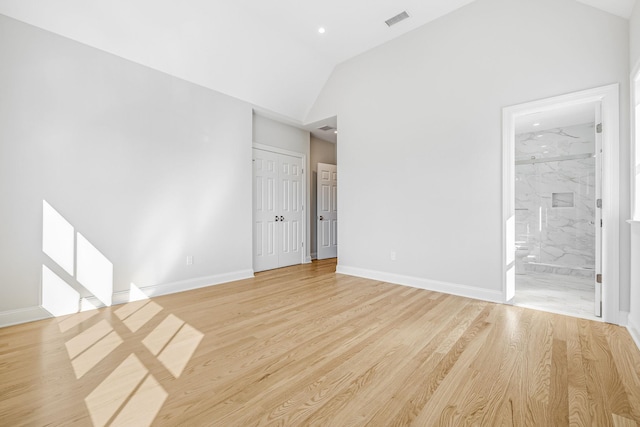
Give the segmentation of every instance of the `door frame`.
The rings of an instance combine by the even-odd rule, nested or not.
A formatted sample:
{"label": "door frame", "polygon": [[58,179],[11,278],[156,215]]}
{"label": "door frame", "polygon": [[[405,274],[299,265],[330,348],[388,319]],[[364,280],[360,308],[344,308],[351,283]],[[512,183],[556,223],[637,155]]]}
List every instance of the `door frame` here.
{"label": "door frame", "polygon": [[503,108],[502,138],[503,143],[502,178],[503,183],[502,196],[502,254],[501,261],[503,302],[511,300],[515,294],[515,122],[518,117],[539,112],[586,103],[600,102],[602,109],[602,122],[603,126],[602,139],[603,154],[602,159],[602,196],[603,200],[602,259],[603,290],[602,299],[602,321],[618,324],[620,319],[619,246],[620,235],[619,208],[620,201],[619,162],[619,134],[620,130],[619,103],[619,83],[609,85],[520,104]]}
{"label": "door frame", "polygon": [[640,120],[638,120],[637,111],[640,105],[640,59],[634,67],[630,76],[630,125],[630,170],[631,174],[630,187],[630,217],[632,221],[636,221],[640,220],[640,201],[638,197],[638,193],[640,189],[638,185],[638,177],[640,172],[637,165],[640,164],[640,145],[638,142],[640,138]]}
{"label": "door frame", "polygon": [[[307,156],[303,153],[292,151],[273,146],[253,142],[252,149],[256,149],[290,156],[300,158],[302,162],[302,180],[304,184],[302,187],[302,202],[303,220],[302,224],[303,250],[301,256],[300,264],[310,263],[308,242],[309,216],[307,206],[308,183],[307,178]],[[255,247],[253,247],[255,241],[254,228],[253,223],[254,219],[253,215],[255,211],[255,207],[253,203],[254,186],[253,165],[252,166],[252,184],[251,188],[252,208],[252,221],[251,225],[252,241],[252,267],[254,264],[253,254],[255,253]]]}

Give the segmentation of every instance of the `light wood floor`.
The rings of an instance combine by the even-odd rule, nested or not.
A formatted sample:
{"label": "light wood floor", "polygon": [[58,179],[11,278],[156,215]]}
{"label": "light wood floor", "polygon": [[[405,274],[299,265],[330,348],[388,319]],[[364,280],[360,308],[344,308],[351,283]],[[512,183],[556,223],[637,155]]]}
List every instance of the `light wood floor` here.
{"label": "light wood floor", "polygon": [[0,426],[87,425],[181,425],[249,426],[256,425],[389,426],[404,425],[561,426],[565,425],[640,426],[640,353],[624,328],[506,305],[500,305],[336,274],[334,260],[257,274],[257,278],[59,318],[0,329]]}

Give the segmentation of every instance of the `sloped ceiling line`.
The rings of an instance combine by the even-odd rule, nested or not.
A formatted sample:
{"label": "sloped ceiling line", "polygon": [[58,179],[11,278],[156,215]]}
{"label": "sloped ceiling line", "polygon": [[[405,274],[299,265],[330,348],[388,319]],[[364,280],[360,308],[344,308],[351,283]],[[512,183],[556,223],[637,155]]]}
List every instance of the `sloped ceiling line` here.
{"label": "sloped ceiling line", "polygon": [[[166,0],[113,0],[109,1],[63,0],[0,0],[0,13],[13,18],[144,65],[245,101],[302,124],[335,66],[340,63],[460,8],[477,0],[379,0],[325,0],[321,2],[301,2],[297,0],[191,0],[183,3]],[[628,18],[636,0],[575,0]],[[403,11],[409,12],[409,18],[389,28],[384,21]],[[317,31],[320,27],[327,29],[323,35]]]}

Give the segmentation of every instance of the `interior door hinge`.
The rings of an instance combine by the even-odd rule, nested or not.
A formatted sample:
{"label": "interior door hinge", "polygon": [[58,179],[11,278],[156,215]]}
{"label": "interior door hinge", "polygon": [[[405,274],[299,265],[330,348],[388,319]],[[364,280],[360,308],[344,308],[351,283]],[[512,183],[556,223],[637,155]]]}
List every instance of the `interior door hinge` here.
{"label": "interior door hinge", "polygon": [[596,131],[598,134],[602,133],[602,123],[598,123],[596,127]]}
{"label": "interior door hinge", "polygon": [[601,229],[603,226],[603,221],[601,218],[600,225]]}
{"label": "interior door hinge", "polygon": [[597,274],[596,277],[596,283],[602,284],[602,274]]}
{"label": "interior door hinge", "polygon": [[602,208],[602,199],[597,199],[596,203],[597,207],[598,208]]}

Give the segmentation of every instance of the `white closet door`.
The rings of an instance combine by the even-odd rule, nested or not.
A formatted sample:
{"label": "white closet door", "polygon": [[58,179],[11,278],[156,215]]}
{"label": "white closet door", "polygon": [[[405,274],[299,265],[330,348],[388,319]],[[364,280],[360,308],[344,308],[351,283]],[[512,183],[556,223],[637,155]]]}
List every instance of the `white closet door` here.
{"label": "white closet door", "polygon": [[279,222],[277,199],[277,194],[279,177],[278,160],[278,155],[267,151],[253,149],[253,173],[254,177],[253,192],[253,232],[254,270],[259,271],[277,268],[279,264],[278,258],[277,232],[276,227]]}
{"label": "white closet door", "polygon": [[253,247],[254,272],[303,263],[303,223],[304,219],[303,206],[303,171],[301,158],[253,148],[253,175],[254,179],[253,190],[253,234],[254,238]]}
{"label": "white closet door", "polygon": [[303,239],[302,232],[303,228],[302,195],[302,188],[303,184],[302,177],[302,159],[295,157],[284,155],[280,155],[279,164],[280,191],[278,195],[280,208],[280,220],[277,225],[277,229],[280,233],[279,244],[280,242],[279,263],[280,267],[298,264],[302,263],[302,243]]}

